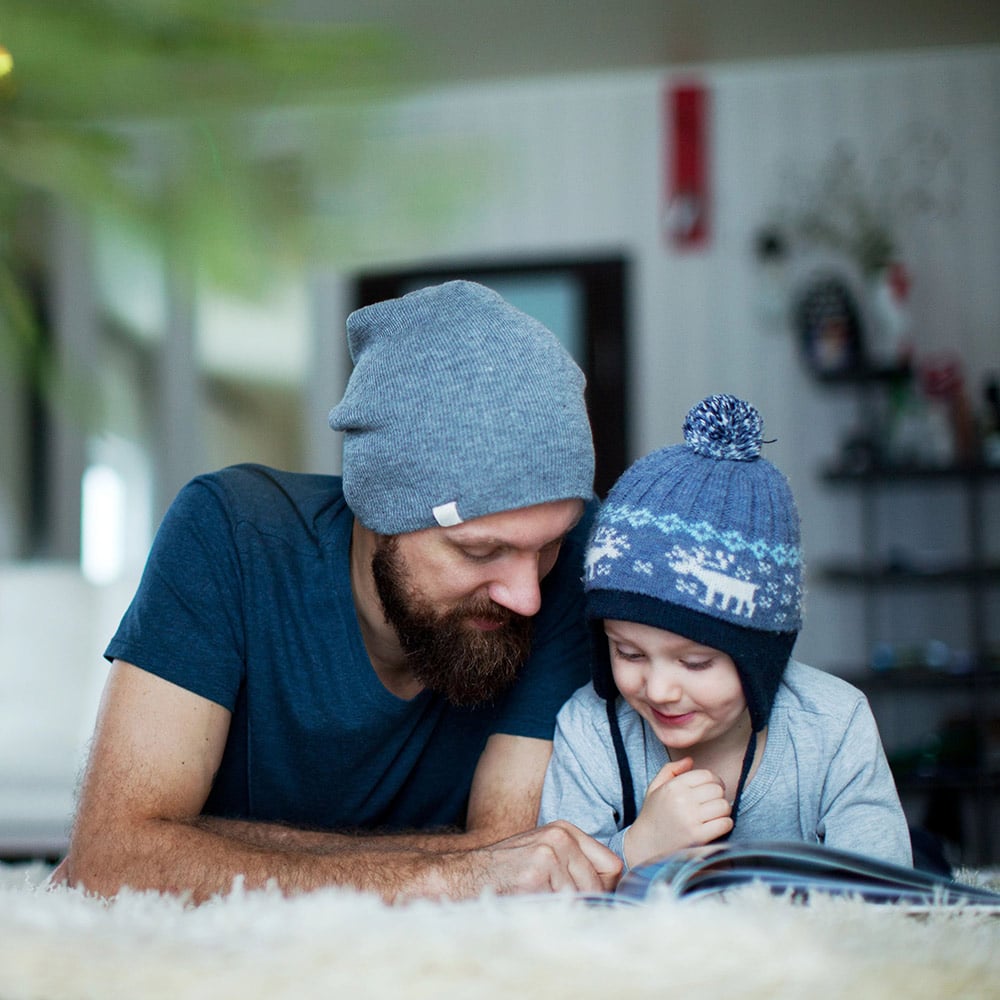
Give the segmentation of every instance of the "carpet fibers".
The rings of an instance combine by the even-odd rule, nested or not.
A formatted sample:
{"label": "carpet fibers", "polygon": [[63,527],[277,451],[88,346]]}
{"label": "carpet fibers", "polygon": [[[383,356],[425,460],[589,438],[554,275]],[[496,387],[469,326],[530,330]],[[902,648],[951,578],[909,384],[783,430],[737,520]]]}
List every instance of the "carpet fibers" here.
{"label": "carpet fibers", "polygon": [[724,901],[678,902],[662,894],[643,906],[592,907],[566,897],[494,898],[388,907],[373,897],[335,889],[289,898],[272,891],[240,892],[192,908],[177,898],[148,893],[123,893],[111,904],[66,888],[45,889],[43,867],[0,866],[0,1000],[183,998],[399,998],[653,998],[850,998],[854,1000],[1000,997],[1000,917],[952,908],[912,916],[895,907],[818,897],[805,905],[774,898],[753,886]]}

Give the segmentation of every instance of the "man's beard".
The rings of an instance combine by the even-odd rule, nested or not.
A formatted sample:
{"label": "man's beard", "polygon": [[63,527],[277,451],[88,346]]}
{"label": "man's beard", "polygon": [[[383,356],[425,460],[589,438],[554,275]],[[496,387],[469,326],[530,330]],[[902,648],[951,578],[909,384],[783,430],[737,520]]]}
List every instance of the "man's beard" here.
{"label": "man's beard", "polygon": [[[393,627],[409,661],[413,675],[425,687],[441,694],[451,703],[465,707],[491,702],[511,687],[530,651],[532,634],[532,619],[512,612],[488,599],[467,599],[451,610],[438,613],[416,593],[408,578],[395,535],[381,538],[372,559],[372,572],[387,622]],[[498,623],[500,627],[483,631],[471,624],[472,619]]]}

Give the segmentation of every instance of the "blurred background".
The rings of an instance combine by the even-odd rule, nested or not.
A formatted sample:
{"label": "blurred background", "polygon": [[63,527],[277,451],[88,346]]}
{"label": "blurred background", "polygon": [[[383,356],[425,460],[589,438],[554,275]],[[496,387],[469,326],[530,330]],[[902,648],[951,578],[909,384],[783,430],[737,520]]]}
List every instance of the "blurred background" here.
{"label": "blurred background", "polygon": [[661,0],[657,2],[428,0],[239,2],[222,0],[0,0],[0,858],[59,857],[105,673],[101,653],[131,595],[159,518],[181,484],[203,470],[245,460],[322,473],[339,471],[339,442],[325,422],[349,375],[343,321],[357,305],[458,275],[486,282],[554,328],[586,370],[599,454],[598,487],[602,493],[630,460],[678,439],[684,414],[701,396],[726,390],[753,401],[764,415],[767,456],[787,473],[800,504],[808,573],[807,616],[797,658],[853,679],[870,694],[911,820],[934,830],[955,862],[996,863],[1000,854],[1000,280],[1000,3],[978,0],[825,4],[819,0]]}

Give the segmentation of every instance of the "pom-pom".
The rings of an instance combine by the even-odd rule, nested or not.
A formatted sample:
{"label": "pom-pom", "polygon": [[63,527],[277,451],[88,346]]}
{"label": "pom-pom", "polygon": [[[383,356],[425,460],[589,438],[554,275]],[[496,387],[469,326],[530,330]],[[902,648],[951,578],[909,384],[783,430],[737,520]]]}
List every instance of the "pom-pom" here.
{"label": "pom-pom", "polygon": [[718,460],[751,461],[759,457],[762,444],[763,421],[757,409],[750,404],[729,394],[719,394],[708,397],[692,407],[685,418],[683,429],[686,442],[696,453]]}

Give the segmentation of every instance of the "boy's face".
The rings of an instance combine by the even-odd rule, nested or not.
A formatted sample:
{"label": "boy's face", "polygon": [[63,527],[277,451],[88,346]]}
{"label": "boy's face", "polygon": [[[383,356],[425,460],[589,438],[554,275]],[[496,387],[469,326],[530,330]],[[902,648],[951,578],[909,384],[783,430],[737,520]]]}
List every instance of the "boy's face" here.
{"label": "boy's face", "polygon": [[745,747],[746,730],[747,704],[735,663],[727,654],[668,631],[632,622],[609,620],[605,622],[614,679],[619,691],[631,707],[650,725],[658,739],[669,749],[689,751],[710,743],[724,748],[730,736]]}

